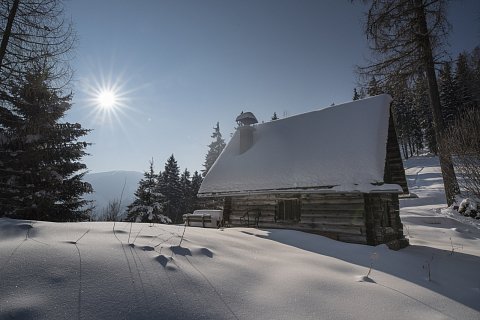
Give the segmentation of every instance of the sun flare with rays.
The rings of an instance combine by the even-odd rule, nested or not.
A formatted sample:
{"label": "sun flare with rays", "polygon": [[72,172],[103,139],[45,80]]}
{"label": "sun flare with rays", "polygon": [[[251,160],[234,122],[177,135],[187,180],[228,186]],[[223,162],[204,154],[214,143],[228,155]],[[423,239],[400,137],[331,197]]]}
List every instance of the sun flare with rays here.
{"label": "sun flare with rays", "polygon": [[96,96],[98,106],[105,109],[110,109],[115,108],[117,104],[118,96],[116,92],[114,90],[110,89],[106,89],[99,92],[97,98]]}
{"label": "sun flare with rays", "polygon": [[96,76],[92,75],[81,80],[81,88],[86,96],[85,102],[88,107],[88,117],[97,125],[103,125],[107,124],[113,126],[124,126],[123,122],[127,119],[127,112],[134,111],[131,106],[131,95],[135,89],[127,89],[127,81],[120,75],[106,74],[101,71]]}

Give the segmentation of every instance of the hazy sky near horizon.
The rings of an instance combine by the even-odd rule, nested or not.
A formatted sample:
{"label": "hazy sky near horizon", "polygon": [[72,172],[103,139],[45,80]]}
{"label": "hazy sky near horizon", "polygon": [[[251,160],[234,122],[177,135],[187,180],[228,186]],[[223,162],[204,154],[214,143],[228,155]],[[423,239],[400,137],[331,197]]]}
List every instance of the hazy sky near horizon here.
{"label": "hazy sky near horizon", "polygon": [[[355,65],[364,64],[369,55],[363,29],[364,12],[368,9],[359,1],[352,3],[347,0],[248,0],[244,1],[222,0],[183,1],[179,0],[146,0],[140,1],[118,0],[66,0],[66,16],[71,17],[79,37],[72,64],[75,71],[74,88],[74,105],[66,117],[67,121],[81,123],[83,127],[93,129],[86,139],[94,144],[86,150],[91,154],[83,159],[91,172],[118,170],[142,171],[148,169],[148,161],[153,158],[157,171],[162,169],[168,157],[173,153],[182,169],[201,170],[215,124],[219,121],[222,134],[227,142],[234,129],[236,116],[242,111],[252,111],[260,122],[269,121],[274,111],[281,117],[305,112],[351,100],[353,89],[356,85]],[[480,45],[480,0],[464,0],[450,4],[449,18],[453,28],[449,38],[451,56]],[[116,88],[120,106],[112,113],[104,113],[92,101],[103,86]]]}

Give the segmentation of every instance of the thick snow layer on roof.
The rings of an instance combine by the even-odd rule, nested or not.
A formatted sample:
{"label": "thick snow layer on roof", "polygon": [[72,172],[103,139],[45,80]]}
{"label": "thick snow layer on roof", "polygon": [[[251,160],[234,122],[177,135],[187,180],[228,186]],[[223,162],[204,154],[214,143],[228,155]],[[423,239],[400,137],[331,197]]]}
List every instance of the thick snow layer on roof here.
{"label": "thick snow layer on roof", "polygon": [[[253,134],[253,145],[240,155],[240,133],[238,129],[203,181],[198,194],[237,193],[264,190],[271,190],[325,187],[337,192],[355,191],[366,192],[385,190],[385,186],[379,185],[383,183],[389,120],[389,108],[392,98],[388,95],[384,94],[278,120],[257,125]],[[402,190],[396,185],[388,185],[388,190]]]}

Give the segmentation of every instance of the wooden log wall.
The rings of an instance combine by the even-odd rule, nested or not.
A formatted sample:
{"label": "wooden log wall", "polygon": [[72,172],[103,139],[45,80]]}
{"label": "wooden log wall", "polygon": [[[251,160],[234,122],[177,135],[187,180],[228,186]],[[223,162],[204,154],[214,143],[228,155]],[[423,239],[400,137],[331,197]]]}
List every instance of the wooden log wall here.
{"label": "wooden log wall", "polygon": [[401,222],[399,214],[399,208],[398,195],[394,194],[365,194],[366,223],[368,232],[367,233],[367,243],[373,245],[390,242],[390,241],[404,238],[403,231],[403,225]]}
{"label": "wooden log wall", "polygon": [[299,229],[301,230],[319,233],[334,239],[347,242],[362,243],[366,243],[366,229],[364,217],[365,208],[363,194],[356,193],[354,194],[316,194],[304,195],[301,200],[301,219],[298,225]]}
{"label": "wooden log wall", "polygon": [[215,197],[197,197],[195,202],[194,209],[194,210],[201,209],[223,209],[224,205],[224,200],[223,198]]}
{"label": "wooden log wall", "polygon": [[[309,194],[285,195],[277,194],[231,197],[226,198],[224,209],[225,218],[230,226],[247,226],[245,214],[250,211],[249,226],[256,226],[255,211],[260,210],[261,214],[258,221],[258,228],[287,228],[320,234],[339,241],[375,245],[389,242],[393,240],[404,239],[403,226],[400,220],[398,194],[388,194],[333,193],[331,194]],[[296,198],[299,202],[300,219],[295,221],[284,221],[276,219],[279,208],[279,201]]]}
{"label": "wooden log wall", "polygon": [[[268,228],[288,228],[317,233],[341,241],[359,243],[367,243],[366,236],[366,229],[364,216],[365,208],[363,194],[355,193],[357,194],[327,194],[287,195],[261,195],[241,197],[233,197],[231,204],[230,224],[233,226],[245,226],[245,220],[242,219],[247,211],[252,211],[258,209],[262,210],[259,219],[259,227]],[[275,216],[277,210],[278,210],[278,200],[292,198],[300,199],[300,221],[276,221]],[[250,218],[251,225],[253,225],[252,218]]]}
{"label": "wooden log wall", "polygon": [[248,211],[260,210],[261,214],[259,218],[259,226],[265,227],[269,224],[275,224],[275,211],[277,203],[277,197],[274,195],[258,195],[254,196],[232,197],[231,204],[230,220],[230,224],[236,226],[240,226],[244,224],[241,220]]}

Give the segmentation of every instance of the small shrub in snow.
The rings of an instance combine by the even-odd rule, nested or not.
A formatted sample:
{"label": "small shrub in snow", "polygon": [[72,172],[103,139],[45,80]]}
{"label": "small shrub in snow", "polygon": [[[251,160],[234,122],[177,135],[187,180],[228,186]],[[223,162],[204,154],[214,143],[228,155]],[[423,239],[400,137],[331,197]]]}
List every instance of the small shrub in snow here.
{"label": "small shrub in snow", "polygon": [[478,210],[478,205],[476,201],[470,198],[467,198],[462,200],[459,206],[458,212],[463,215],[478,219],[480,219],[480,216]]}
{"label": "small shrub in snow", "polygon": [[450,237],[451,249],[450,255],[453,255],[455,251],[455,250],[459,249],[463,249],[463,245],[455,246],[454,246],[452,238]]}
{"label": "small shrub in snow", "polygon": [[102,213],[99,218],[100,221],[120,221],[120,210],[121,212],[120,204],[121,206],[120,200],[114,199],[108,203],[108,206],[102,210]]}
{"label": "small shrub in snow", "polygon": [[370,267],[368,272],[365,278],[369,278],[370,275],[373,267],[373,262],[378,259],[378,256],[376,252],[375,252],[371,254],[370,259],[371,260],[370,263]]}
{"label": "small shrub in snow", "polygon": [[154,203],[150,206],[146,205],[140,205],[134,206],[129,208],[129,214],[136,217],[136,222],[144,222],[147,218],[149,222],[170,223],[172,222],[171,219],[160,213],[163,209],[163,205],[159,203]]}
{"label": "small shrub in snow", "polygon": [[471,195],[480,198],[480,108],[475,108],[465,112],[458,117],[453,125],[446,133],[446,149],[452,155],[456,173],[461,188]]}

